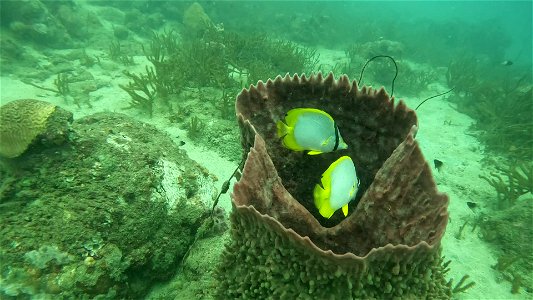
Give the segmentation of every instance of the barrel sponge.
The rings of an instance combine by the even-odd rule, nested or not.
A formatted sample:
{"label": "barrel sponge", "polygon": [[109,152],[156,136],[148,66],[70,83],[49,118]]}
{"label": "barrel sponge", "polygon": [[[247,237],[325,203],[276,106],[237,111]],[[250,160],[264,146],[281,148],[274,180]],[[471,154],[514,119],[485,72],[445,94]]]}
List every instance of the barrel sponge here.
{"label": "barrel sponge", "polygon": [[[241,131],[241,140],[246,157],[241,179],[235,184],[232,196],[231,240],[224,250],[216,276],[218,280],[217,296],[222,299],[242,298],[247,299],[336,299],[451,298],[451,289],[444,276],[445,272],[440,254],[440,242],[447,224],[447,196],[438,192],[430,170],[415,139],[417,124],[416,114],[401,101],[396,105],[383,89],[376,91],[366,87],[360,89],[344,75],[336,81],[331,74],[325,78],[319,74],[310,78],[295,76],[261,82],[237,96],[236,108]],[[276,134],[276,121],[282,119],[287,111],[296,107],[313,107],[327,111],[335,119],[349,148],[343,153],[329,153],[316,156],[305,155],[283,148]],[[349,155],[356,165],[361,182],[360,191],[350,206],[347,218],[337,211],[329,221],[322,218],[313,204],[312,190],[322,173],[340,155]]]}
{"label": "barrel sponge", "polygon": [[8,103],[0,107],[0,156],[8,158],[13,158],[19,156],[26,151],[29,146],[40,136],[46,143],[59,144],[63,142],[66,138],[68,130],[68,125],[72,120],[72,113],[64,110],[48,102],[31,99],[19,99]]}

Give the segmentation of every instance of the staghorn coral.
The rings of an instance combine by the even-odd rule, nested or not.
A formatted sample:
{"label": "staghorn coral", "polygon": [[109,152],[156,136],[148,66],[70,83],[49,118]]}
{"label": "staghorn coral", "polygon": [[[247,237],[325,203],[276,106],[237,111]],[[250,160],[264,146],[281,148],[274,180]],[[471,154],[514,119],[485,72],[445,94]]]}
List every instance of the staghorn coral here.
{"label": "staghorn coral", "polygon": [[503,166],[498,166],[497,168],[501,174],[493,172],[490,173],[491,177],[480,175],[480,177],[488,182],[496,190],[498,202],[496,206],[500,209],[507,208],[515,204],[520,197],[528,193],[533,194],[533,164],[530,162],[516,162],[514,163],[509,163]]}
{"label": "staghorn coral", "polygon": [[494,246],[495,251],[499,257],[496,264],[492,267],[501,274],[503,278],[513,284],[513,293],[518,291],[519,287],[522,286],[529,291],[533,290],[533,282],[530,280],[519,280],[522,278],[533,278],[533,245],[531,242],[533,238],[533,232],[530,227],[533,222],[533,199],[521,201],[519,205],[515,205],[480,216],[480,231],[484,239]]}
{"label": "staghorn coral", "polygon": [[470,116],[476,120],[472,127],[478,132],[477,136],[487,147],[491,151],[514,160],[530,160],[533,149],[533,123],[531,119],[533,112],[533,85],[531,72],[520,73],[515,71],[510,73],[499,70],[495,72],[491,64],[481,62],[470,55],[461,55],[450,62],[446,76],[449,87],[455,87],[454,92],[449,99],[457,105],[457,110]]}
{"label": "staghorn coral", "polygon": [[20,99],[8,103],[0,107],[0,157],[14,158],[19,156],[26,151],[31,144],[39,138],[42,144],[58,145],[64,142],[68,136],[68,126],[72,121],[72,113],[68,112],[48,102],[31,99]]}
{"label": "staghorn coral", "polygon": [[[217,276],[219,283],[218,298],[331,299],[375,298],[450,298],[452,285],[444,280],[445,268],[440,253],[440,244],[447,222],[447,196],[437,192],[430,170],[414,138],[417,121],[416,114],[401,102],[396,106],[383,89],[376,91],[364,87],[360,89],[345,76],[336,81],[331,74],[324,78],[320,72],[317,76],[277,78],[242,91],[237,99],[236,108],[241,129],[241,142],[247,157],[241,180],[235,185],[232,198],[231,231],[232,240],[225,249]],[[293,107],[315,107],[329,112],[336,120],[349,147],[344,153],[329,153],[317,156],[302,155],[281,147],[274,123]],[[361,181],[359,194],[351,204],[346,220],[338,211],[329,221],[321,218],[313,204],[312,185],[320,179],[321,171],[340,155],[347,154],[355,161]]]}
{"label": "staghorn coral", "polygon": [[134,81],[128,83],[128,85],[123,85],[119,84],[119,87],[128,93],[131,97],[130,106],[126,108],[138,108],[148,113],[151,118],[153,116],[154,104],[156,100],[157,88],[156,83],[157,81],[154,74],[153,69],[146,67],[147,74],[143,74],[137,75],[129,72],[125,70],[122,73]]}

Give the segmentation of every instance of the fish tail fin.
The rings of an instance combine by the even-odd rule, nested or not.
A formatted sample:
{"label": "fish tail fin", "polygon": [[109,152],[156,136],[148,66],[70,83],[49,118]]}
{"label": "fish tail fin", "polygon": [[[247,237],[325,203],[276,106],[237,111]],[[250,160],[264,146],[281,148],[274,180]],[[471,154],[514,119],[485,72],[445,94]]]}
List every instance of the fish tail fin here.
{"label": "fish tail fin", "polygon": [[281,120],[276,123],[278,137],[282,139],[282,142],[285,147],[291,150],[298,151],[303,151],[304,149],[300,146],[298,144],[295,139],[293,132],[294,129],[286,124],[282,121]]}

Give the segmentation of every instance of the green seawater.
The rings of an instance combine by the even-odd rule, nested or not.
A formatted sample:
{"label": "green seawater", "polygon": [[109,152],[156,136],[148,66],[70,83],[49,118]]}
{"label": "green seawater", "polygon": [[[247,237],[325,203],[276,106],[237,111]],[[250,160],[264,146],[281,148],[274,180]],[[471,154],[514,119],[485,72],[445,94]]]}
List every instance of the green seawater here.
{"label": "green seawater", "polygon": [[[0,0],[0,299],[215,299],[218,283],[215,277],[222,253],[231,239],[231,193],[240,176],[238,169],[250,145],[243,145],[234,102],[238,94],[251,86],[280,76],[333,74],[337,79],[344,75],[364,86],[381,89],[417,112],[418,124],[417,139],[439,191],[449,195],[449,222],[441,243],[443,260],[454,299],[533,299],[533,155],[532,1],[180,1]],[[33,106],[20,99],[37,99],[47,105]],[[268,287],[269,283],[259,282],[248,291]],[[234,263],[258,263],[252,258],[243,258]],[[310,190],[321,180],[319,175],[309,185]],[[312,293],[299,298],[313,299]]]}

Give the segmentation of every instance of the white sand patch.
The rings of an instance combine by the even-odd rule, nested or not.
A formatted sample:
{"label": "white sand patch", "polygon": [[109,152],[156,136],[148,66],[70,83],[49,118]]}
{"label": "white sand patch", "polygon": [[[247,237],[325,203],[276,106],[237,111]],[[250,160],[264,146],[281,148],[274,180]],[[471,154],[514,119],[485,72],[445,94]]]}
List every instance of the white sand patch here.
{"label": "white sand patch", "polygon": [[[165,132],[179,145],[182,140],[186,143],[181,148],[185,150],[190,158],[206,168],[211,174],[215,175],[218,180],[215,184],[219,190],[223,184],[233,172],[237,164],[222,157],[216,152],[194,143],[187,136],[186,131],[179,129],[177,124],[170,123],[166,115],[154,113],[152,118],[136,109],[126,109],[129,105],[130,96],[120,88],[118,84],[126,84],[130,81],[122,72],[125,68],[106,59],[102,63],[104,67],[96,64],[88,70],[102,87],[90,94],[90,101],[91,107],[83,103],[78,107],[71,98],[64,99],[63,97],[52,92],[40,89],[25,83],[10,76],[0,76],[0,98],[2,104],[18,99],[29,98],[51,102],[73,113],[76,119],[99,112],[110,112],[123,113],[139,120],[153,125]],[[133,57],[137,65],[127,67],[128,71],[138,74],[145,71],[145,65],[152,65],[143,57]],[[228,192],[220,197],[218,205],[228,213],[231,209],[231,204],[229,194],[232,190],[234,180]],[[42,87],[54,88],[54,76],[42,82],[34,82]],[[99,54],[104,56],[104,52]]]}

